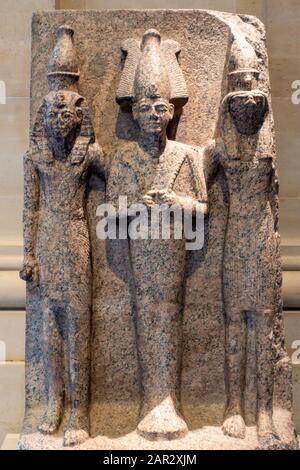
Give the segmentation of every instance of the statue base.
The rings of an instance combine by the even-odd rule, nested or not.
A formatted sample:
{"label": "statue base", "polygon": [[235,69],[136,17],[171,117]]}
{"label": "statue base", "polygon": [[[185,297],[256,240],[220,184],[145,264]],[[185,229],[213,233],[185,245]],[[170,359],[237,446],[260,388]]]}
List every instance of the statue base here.
{"label": "statue base", "polygon": [[[29,422],[27,422],[26,430],[21,434],[18,446],[19,450],[102,450],[106,451],[129,450],[146,450],[150,451],[169,450],[257,450],[264,450],[259,444],[257,437],[256,428],[253,426],[247,428],[245,439],[237,439],[225,436],[220,426],[206,426],[200,429],[192,430],[184,437],[179,439],[169,440],[151,441],[144,438],[135,431],[120,436],[116,435],[115,437],[102,435],[89,439],[85,442],[77,446],[71,447],[63,447],[63,435],[62,431],[52,436],[45,435],[34,430],[32,421],[30,431],[29,426]],[[294,434],[291,418],[291,414],[285,410],[276,408],[274,412],[274,423],[280,439],[274,444],[270,450],[296,450],[300,447],[298,440]]]}

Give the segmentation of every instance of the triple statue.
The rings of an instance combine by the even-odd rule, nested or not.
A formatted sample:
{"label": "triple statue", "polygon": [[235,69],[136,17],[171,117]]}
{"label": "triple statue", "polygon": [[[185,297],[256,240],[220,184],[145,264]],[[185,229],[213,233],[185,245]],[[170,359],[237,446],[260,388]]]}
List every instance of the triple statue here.
{"label": "triple statue", "polygon": [[[25,189],[24,212],[24,232],[25,254],[20,277],[38,289],[42,307],[43,337],[43,357],[47,395],[47,406],[38,428],[42,434],[56,434],[68,407],[69,412],[63,439],[64,446],[78,445],[89,438],[91,326],[93,308],[92,275],[94,263],[86,202],[91,178],[96,175],[105,182],[106,202],[117,208],[120,197],[127,197],[128,204],[141,204],[147,208],[148,223],[151,224],[151,209],[156,205],[181,209],[194,218],[201,213],[203,220],[209,220],[211,205],[208,189],[221,171],[224,175],[229,197],[229,207],[223,251],[222,290],[224,309],[227,403],[222,430],[225,435],[241,439],[247,435],[244,414],[245,367],[247,357],[254,352],[257,375],[256,393],[257,403],[256,425],[259,443],[263,448],[275,446],[279,439],[273,420],[273,391],[275,360],[273,335],[278,307],[278,182],[273,154],[265,154],[264,143],[269,136],[270,121],[268,95],[260,89],[260,74],[257,54],[249,42],[237,36],[232,43],[227,65],[226,92],[222,99],[214,139],[204,148],[183,144],[169,138],[170,123],[174,123],[188,100],[188,91],[178,60],[179,44],[171,40],[163,41],[157,29],[146,30],[141,41],[129,39],[121,46],[126,58],[116,96],[121,112],[130,112],[139,129],[138,139],[120,147],[112,159],[105,155],[96,139],[88,103],[79,93],[80,76],[72,28],[66,25],[59,27],[57,42],[49,62],[48,80],[49,90],[38,111],[31,135],[30,146],[24,158]],[[181,364],[182,311],[185,293],[186,241],[184,236],[167,239],[128,237],[130,263],[134,284],[134,299],[137,354],[140,368],[141,405],[137,432],[147,440],[183,438],[189,431],[181,409],[179,388]],[[248,351],[247,333],[251,330],[255,339],[255,349]],[[175,229],[175,217],[171,222],[171,230]]]}

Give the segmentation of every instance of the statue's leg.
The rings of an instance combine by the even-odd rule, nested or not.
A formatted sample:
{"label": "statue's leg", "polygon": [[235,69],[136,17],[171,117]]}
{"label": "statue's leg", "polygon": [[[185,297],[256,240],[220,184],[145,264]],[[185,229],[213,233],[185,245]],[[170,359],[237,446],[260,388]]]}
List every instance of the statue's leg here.
{"label": "statue's leg", "polygon": [[88,412],[89,390],[90,366],[89,357],[90,359],[90,309],[87,303],[74,300],[66,306],[67,329],[68,364],[69,368],[68,373],[69,378],[70,410],[70,414],[66,430],[64,436],[64,445],[69,446],[79,444],[85,441],[89,436],[89,419]]}
{"label": "statue's leg", "polygon": [[257,388],[258,408],[257,427],[259,440],[262,446],[271,446],[277,441],[278,437],[276,434],[273,422],[273,393],[274,371],[274,359],[273,337],[274,323],[274,312],[272,309],[257,312],[256,323],[256,340],[257,362]]}
{"label": "statue's leg", "polygon": [[142,388],[142,394],[141,419],[137,429],[141,435],[151,440],[166,439],[174,439],[185,435],[188,431],[186,423],[177,411],[177,398],[180,373],[181,339],[182,289],[184,280],[185,254],[184,246],[181,241],[161,240],[139,241],[131,242],[131,257],[135,281],[137,309],[137,342],[139,359],[141,368]]}
{"label": "statue's leg", "polygon": [[222,427],[224,434],[237,438],[245,438],[246,432],[246,426],[243,418],[242,405],[242,398],[245,380],[246,341],[246,331],[245,312],[233,309],[227,312],[226,327],[226,354],[228,381],[228,402],[226,412],[225,420]]}
{"label": "statue's leg", "polygon": [[143,305],[145,307],[139,312],[138,325],[138,334],[139,354],[142,372],[142,382],[143,398],[141,412],[141,420],[138,426],[138,432],[143,436],[151,440],[166,439],[174,439],[184,436],[188,430],[185,422],[176,409],[179,372],[179,366],[181,339],[180,305],[169,303]]}
{"label": "statue's leg", "polygon": [[63,340],[57,318],[59,314],[59,306],[47,299],[42,303],[43,325],[43,342],[44,366],[48,401],[46,410],[41,423],[39,426],[39,430],[45,433],[54,433],[58,428],[61,421],[63,410],[64,389],[63,372]]}

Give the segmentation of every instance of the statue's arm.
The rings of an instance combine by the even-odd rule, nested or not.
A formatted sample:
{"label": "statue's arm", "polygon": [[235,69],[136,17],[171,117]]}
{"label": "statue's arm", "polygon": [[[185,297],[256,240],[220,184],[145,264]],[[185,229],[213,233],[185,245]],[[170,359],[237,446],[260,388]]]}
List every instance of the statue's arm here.
{"label": "statue's arm", "polygon": [[208,207],[207,202],[200,201],[195,198],[191,196],[184,196],[176,195],[176,198],[174,198],[174,202],[179,205],[185,210],[191,212],[193,216],[200,212],[206,215],[208,212]]}
{"label": "statue's arm", "polygon": [[193,205],[192,208],[194,214],[197,211],[201,211],[206,215],[209,213],[208,192],[209,187],[214,181],[218,172],[220,164],[219,163],[219,156],[216,147],[215,141],[212,141],[209,145],[200,151],[198,157],[193,161],[200,161],[201,165],[194,166],[193,171],[194,178],[196,181],[196,187],[197,199],[193,201]]}
{"label": "statue's arm", "polygon": [[[202,188],[206,190],[199,191],[198,185],[192,192],[194,194],[187,194],[183,195],[172,192],[171,197],[169,197],[167,192],[166,196],[162,195],[162,201],[168,202],[174,204],[181,206],[185,210],[192,213],[193,217],[200,212],[206,215],[208,212],[208,204],[207,200],[206,189],[202,183]],[[189,177],[189,181],[192,182],[195,178],[195,174],[190,167]],[[203,177],[201,182],[205,184]]]}
{"label": "statue's arm", "polygon": [[40,184],[38,172],[32,160],[30,150],[24,155],[24,198],[23,221],[24,251],[24,259],[23,266],[20,272],[21,279],[28,281],[34,281],[37,285],[38,281],[38,269],[35,250],[38,226],[40,199]]}
{"label": "statue's arm", "polygon": [[203,157],[203,167],[205,179],[208,188],[213,182],[218,172],[220,164],[219,161],[219,156],[216,145],[215,141],[211,141],[208,145],[204,150]]}
{"label": "statue's arm", "polygon": [[191,180],[194,184],[194,191],[195,197],[193,197],[192,207],[191,208],[193,213],[201,212],[206,215],[208,212],[208,204],[207,185],[204,170],[204,155],[205,149],[197,148],[194,153],[189,156],[188,160],[191,173]]}
{"label": "statue's arm", "polygon": [[92,172],[101,178],[101,179],[106,180],[107,178],[107,164],[105,156],[103,150],[97,142],[94,143],[89,145],[89,152],[91,168]]}
{"label": "statue's arm", "polygon": [[[190,149],[184,160],[176,179],[172,190],[153,191],[153,196],[159,197],[159,202],[171,205],[176,205],[193,214],[194,216],[199,213],[208,214],[208,205],[206,183],[203,170],[203,158],[202,149],[198,149]],[[152,192],[147,193],[151,196]],[[178,179],[178,185],[176,182]]]}

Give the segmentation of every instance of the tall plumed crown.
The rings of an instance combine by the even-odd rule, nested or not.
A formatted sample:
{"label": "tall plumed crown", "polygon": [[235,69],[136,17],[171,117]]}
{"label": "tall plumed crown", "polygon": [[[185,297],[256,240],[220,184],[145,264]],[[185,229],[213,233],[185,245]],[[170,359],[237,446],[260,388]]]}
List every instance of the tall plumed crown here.
{"label": "tall plumed crown", "polygon": [[156,29],[149,29],[144,34],[141,42],[134,39],[128,39],[122,46],[122,50],[126,57],[124,66],[116,98],[117,102],[123,109],[130,108],[134,101],[150,96],[161,96],[171,101],[177,106],[183,106],[188,100],[188,94],[184,78],[178,62],[178,56],[180,52],[180,46],[178,42],[171,40],[162,41],[160,34]]}
{"label": "tall plumed crown", "polygon": [[229,76],[240,73],[245,73],[250,72],[259,74],[258,59],[254,49],[251,44],[247,41],[245,37],[239,37],[234,39],[231,49],[230,54],[228,69]]}
{"label": "tall plumed crown", "polygon": [[48,76],[49,90],[52,91],[66,89],[71,89],[75,90],[77,87],[77,82],[80,76],[77,56],[73,38],[74,32],[72,28],[66,25],[64,25],[59,27],[57,34],[57,41],[49,61],[48,68]]}
{"label": "tall plumed crown", "polygon": [[141,54],[135,75],[134,86],[134,99],[138,100],[144,97],[161,96],[169,100],[171,93],[171,89],[168,71],[163,59],[161,52],[161,37],[158,31],[151,29],[144,33],[141,45]]}
{"label": "tall plumed crown", "polygon": [[[81,108],[83,114],[83,118],[80,130],[80,140],[78,140],[78,145],[85,139],[86,142],[94,142],[95,138],[94,131],[87,101],[78,93],[78,81],[80,76],[77,57],[73,39],[74,31],[68,26],[64,25],[58,28],[56,44],[50,58],[48,68],[48,73],[49,93],[44,97],[43,101],[38,110],[35,122],[30,137],[32,146],[38,150],[45,162],[51,163],[53,160],[52,152],[50,151],[44,127],[44,111],[49,106],[53,106],[57,108],[62,108],[66,106],[77,106]],[[71,162],[75,163],[83,156],[75,152]]]}

